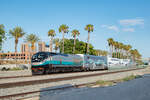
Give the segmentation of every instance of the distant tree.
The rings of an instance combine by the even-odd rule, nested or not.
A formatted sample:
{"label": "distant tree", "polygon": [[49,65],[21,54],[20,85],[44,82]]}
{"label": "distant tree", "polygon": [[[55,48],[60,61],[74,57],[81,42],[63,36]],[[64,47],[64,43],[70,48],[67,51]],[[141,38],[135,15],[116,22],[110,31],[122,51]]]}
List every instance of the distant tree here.
{"label": "distant tree", "polygon": [[74,43],[73,54],[75,54],[76,41],[76,36],[79,36],[80,34],[80,32],[79,31],[75,29],[75,30],[72,31],[72,35],[74,38]]}
{"label": "distant tree", "polygon": [[108,54],[108,52],[104,50],[95,50],[95,52],[96,54],[94,55],[99,56],[107,56]]}
{"label": "distant tree", "polygon": [[68,28],[69,28],[67,25],[63,24],[59,27],[59,33],[60,31],[63,35],[62,39],[63,41],[62,40],[63,45],[62,49],[62,53],[64,53],[64,37],[65,33],[68,33],[69,32]]}
{"label": "distant tree", "polygon": [[17,47],[19,39],[20,38],[22,38],[25,34],[25,33],[21,27],[18,27],[14,28],[14,29],[9,31],[9,34],[13,37],[15,38],[15,52],[17,52]]}
{"label": "distant tree", "polygon": [[40,39],[34,34],[29,34],[28,36],[27,34],[25,41],[31,43],[31,46],[32,52],[35,51],[35,43],[39,41]]}
{"label": "distant tree", "polygon": [[[65,52],[63,53],[68,54],[73,54],[73,51],[72,53],[74,44],[74,39],[64,39]],[[77,38],[76,40],[76,52],[74,53],[79,54],[86,54],[86,49],[87,51],[86,47],[86,43],[82,41],[79,41]],[[89,46],[89,54],[91,55],[95,55],[95,51],[94,48],[90,43]],[[60,52],[62,52],[62,45],[63,45],[62,41],[60,41]]]}
{"label": "distant tree", "polygon": [[48,36],[52,37],[51,38],[50,43],[50,52],[52,52],[53,42],[53,37],[56,35],[55,30],[52,29],[48,31]]}
{"label": "distant tree", "polygon": [[89,54],[89,44],[90,36],[90,32],[93,32],[94,28],[93,25],[89,24],[87,26],[86,24],[85,30],[88,31],[88,35],[87,46],[87,54]]}
{"label": "distant tree", "polygon": [[137,49],[133,49],[135,50],[130,50],[131,56],[132,56],[132,60],[135,62],[140,60],[141,59],[141,55]]}
{"label": "distant tree", "polygon": [[0,52],[2,49],[2,42],[6,39],[6,35],[5,32],[6,34],[4,27],[4,25],[2,24],[0,24]]}

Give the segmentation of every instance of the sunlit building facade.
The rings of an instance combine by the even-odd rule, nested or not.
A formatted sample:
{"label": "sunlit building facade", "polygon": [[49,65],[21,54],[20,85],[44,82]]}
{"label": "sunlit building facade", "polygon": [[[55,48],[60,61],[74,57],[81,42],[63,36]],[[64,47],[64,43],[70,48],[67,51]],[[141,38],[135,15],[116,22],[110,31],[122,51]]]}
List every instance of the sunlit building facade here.
{"label": "sunlit building facade", "polygon": [[27,61],[31,59],[32,55],[37,52],[43,52],[41,51],[45,52],[43,51],[49,51],[49,45],[46,45],[45,42],[39,42],[38,45],[38,50],[36,50],[36,49],[36,44],[34,48],[35,48],[34,50],[31,49],[31,45],[28,43],[21,44],[21,52],[13,53],[15,52],[1,53],[0,54],[0,59],[6,59],[11,60],[11,59],[26,60]]}

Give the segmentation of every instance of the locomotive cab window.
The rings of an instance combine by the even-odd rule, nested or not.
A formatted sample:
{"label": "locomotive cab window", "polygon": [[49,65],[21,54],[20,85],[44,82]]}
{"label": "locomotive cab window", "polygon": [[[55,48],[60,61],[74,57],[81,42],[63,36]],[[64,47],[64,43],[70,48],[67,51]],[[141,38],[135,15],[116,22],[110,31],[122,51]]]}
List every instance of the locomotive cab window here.
{"label": "locomotive cab window", "polygon": [[47,58],[48,58],[48,54],[43,52],[44,53],[37,53],[32,56],[32,62],[38,62],[42,61]]}

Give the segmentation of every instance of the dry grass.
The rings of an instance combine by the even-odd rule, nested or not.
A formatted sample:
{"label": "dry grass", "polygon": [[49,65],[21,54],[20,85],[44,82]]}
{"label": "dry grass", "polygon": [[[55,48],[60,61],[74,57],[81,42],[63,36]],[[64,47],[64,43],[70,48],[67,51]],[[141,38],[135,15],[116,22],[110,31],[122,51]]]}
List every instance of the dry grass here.
{"label": "dry grass", "polygon": [[96,82],[96,85],[105,86],[111,86],[115,83],[111,81],[106,81],[100,80]]}
{"label": "dry grass", "polygon": [[89,87],[97,87],[110,86],[116,85],[118,83],[132,80],[136,78],[142,77],[139,75],[131,75],[129,76],[128,76],[124,78],[116,80],[108,81],[100,80],[95,82],[95,84],[91,84],[87,86]]}

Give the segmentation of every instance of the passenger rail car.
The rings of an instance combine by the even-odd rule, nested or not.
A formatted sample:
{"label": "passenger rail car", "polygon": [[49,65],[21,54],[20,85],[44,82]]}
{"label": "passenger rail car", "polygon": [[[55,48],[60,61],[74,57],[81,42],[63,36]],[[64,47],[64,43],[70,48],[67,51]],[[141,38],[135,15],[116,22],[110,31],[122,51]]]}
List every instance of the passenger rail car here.
{"label": "passenger rail car", "polygon": [[72,71],[83,71],[99,69],[107,69],[107,64],[106,57],[102,57],[89,55],[77,54],[78,55],[64,54],[48,52],[39,52],[37,53],[32,56],[31,63],[32,74],[34,75],[35,74],[45,74],[53,72],[57,72]]}

